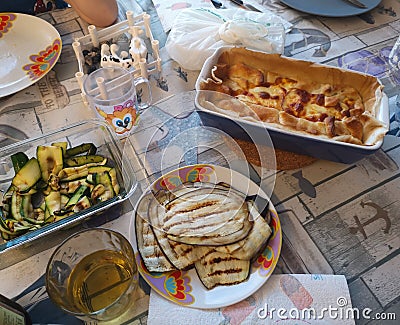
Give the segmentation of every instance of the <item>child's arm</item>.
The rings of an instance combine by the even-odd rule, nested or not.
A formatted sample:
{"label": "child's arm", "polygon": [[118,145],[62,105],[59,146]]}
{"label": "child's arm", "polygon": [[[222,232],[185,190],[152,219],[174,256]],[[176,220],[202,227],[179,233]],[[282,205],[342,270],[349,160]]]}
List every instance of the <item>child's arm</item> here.
{"label": "child's arm", "polygon": [[116,21],[118,14],[118,6],[116,0],[66,0],[74,9],[80,16],[83,19],[88,23],[100,27],[104,27],[108,26],[112,24]]}

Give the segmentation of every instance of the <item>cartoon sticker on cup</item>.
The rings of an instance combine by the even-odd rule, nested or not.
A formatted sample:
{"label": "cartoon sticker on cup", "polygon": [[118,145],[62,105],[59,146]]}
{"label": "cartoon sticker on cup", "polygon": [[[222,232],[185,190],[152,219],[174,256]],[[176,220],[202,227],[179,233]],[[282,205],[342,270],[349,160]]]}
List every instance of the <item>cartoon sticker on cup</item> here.
{"label": "cartoon sticker on cup", "polygon": [[123,104],[114,106],[112,113],[106,113],[104,109],[99,107],[100,106],[95,106],[97,113],[104,118],[106,122],[112,126],[117,134],[118,135],[124,135],[132,130],[133,127],[138,124],[140,114],[137,112],[134,100],[130,99]]}
{"label": "cartoon sticker on cup", "polygon": [[[85,80],[83,86],[89,104],[94,110],[98,117],[102,119],[112,127],[118,136],[124,137],[130,134],[138,123],[140,116],[140,110],[147,108],[150,104],[152,99],[150,85],[148,80],[142,77],[133,78],[130,72],[124,68],[114,67],[105,67],[97,70],[88,75]],[[145,85],[138,94],[137,88],[141,85]],[[144,95],[147,94],[146,99]]]}

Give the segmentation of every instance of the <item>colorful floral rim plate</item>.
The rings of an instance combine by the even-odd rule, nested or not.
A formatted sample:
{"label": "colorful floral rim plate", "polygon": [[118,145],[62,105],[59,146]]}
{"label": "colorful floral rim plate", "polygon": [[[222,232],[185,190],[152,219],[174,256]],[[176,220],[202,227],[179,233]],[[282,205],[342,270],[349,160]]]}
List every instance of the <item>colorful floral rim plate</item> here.
{"label": "colorful floral rim plate", "polygon": [[[228,286],[219,286],[208,291],[200,281],[194,269],[187,271],[174,271],[162,273],[149,273],[146,268],[137,249],[135,230],[135,221],[132,220],[130,229],[131,241],[135,250],[139,272],[152,289],[165,298],[177,304],[184,306],[203,309],[225,307],[236,303],[248,297],[255,292],[268,280],[276,266],[281,251],[282,239],[282,233],[279,218],[274,207],[270,203],[270,210],[272,218],[271,225],[273,232],[267,246],[252,265],[249,278],[244,282],[236,285]],[[244,175],[227,168],[213,165],[202,164],[184,167],[170,172],[161,177],[152,184],[150,188],[155,192],[160,189],[172,189],[185,182],[197,182],[201,181],[214,183],[223,182],[230,184],[235,188],[249,195],[256,194],[266,198],[266,194],[257,185]],[[139,198],[139,202],[146,193]]]}
{"label": "colorful floral rim plate", "polygon": [[61,53],[62,43],[59,33],[51,24],[40,18],[31,15],[11,13],[0,13],[0,98],[9,95],[28,87],[42,78],[51,70],[56,63]]}

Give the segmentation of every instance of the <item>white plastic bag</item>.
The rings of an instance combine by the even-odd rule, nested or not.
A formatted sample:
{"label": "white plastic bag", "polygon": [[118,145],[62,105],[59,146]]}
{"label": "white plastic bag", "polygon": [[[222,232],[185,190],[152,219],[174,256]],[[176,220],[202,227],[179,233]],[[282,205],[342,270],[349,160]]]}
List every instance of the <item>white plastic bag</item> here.
{"label": "white plastic bag", "polygon": [[171,58],[178,62],[182,67],[188,70],[200,70],[204,62],[218,47],[229,45],[238,45],[270,53],[283,53],[285,34],[284,27],[280,21],[270,13],[261,13],[236,9],[215,10],[200,8],[198,9],[186,9],[181,11],[176,18],[167,39],[166,45],[166,49]]}

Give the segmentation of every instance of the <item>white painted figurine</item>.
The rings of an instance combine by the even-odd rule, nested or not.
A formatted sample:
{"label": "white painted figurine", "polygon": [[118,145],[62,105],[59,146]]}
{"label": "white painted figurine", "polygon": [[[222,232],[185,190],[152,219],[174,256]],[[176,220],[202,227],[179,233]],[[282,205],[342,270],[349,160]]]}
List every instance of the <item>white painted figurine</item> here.
{"label": "white painted figurine", "polygon": [[132,58],[135,65],[139,63],[142,58],[146,59],[147,57],[147,48],[145,43],[143,39],[137,36],[132,36],[132,37],[129,48],[129,52]]}
{"label": "white painted figurine", "polygon": [[107,44],[102,44],[101,49],[101,67],[121,67],[127,69],[129,69],[133,64],[132,58],[128,58],[128,53],[125,51],[121,51],[120,55],[117,54],[119,48],[117,44],[111,44],[111,47]]}

